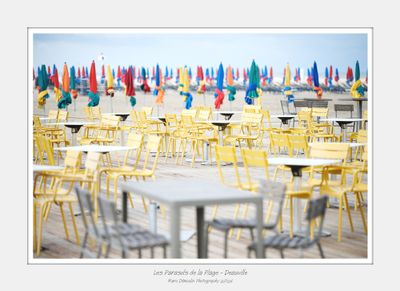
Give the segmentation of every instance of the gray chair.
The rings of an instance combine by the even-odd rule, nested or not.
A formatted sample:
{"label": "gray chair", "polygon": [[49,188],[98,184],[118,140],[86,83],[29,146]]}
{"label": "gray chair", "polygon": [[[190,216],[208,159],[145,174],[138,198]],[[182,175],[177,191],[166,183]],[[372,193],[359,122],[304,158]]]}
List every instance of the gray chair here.
{"label": "gray chair", "polygon": [[303,108],[309,108],[310,106],[309,107],[309,102],[305,100],[294,100],[294,106],[297,113],[298,109]]}
{"label": "gray chair", "polygon": [[122,257],[125,258],[128,256],[128,251],[133,250],[138,250],[139,258],[142,258],[142,249],[146,249],[150,248],[151,254],[151,258],[154,258],[154,248],[159,247],[163,248],[163,257],[166,258],[166,248],[169,243],[165,236],[144,230],[139,226],[125,223],[119,221],[114,203],[105,199],[98,197],[98,203],[102,222],[105,233],[105,243],[107,247],[105,255],[107,259],[112,245],[122,250]]}
{"label": "gray chair", "polygon": [[[311,247],[317,244],[321,258],[325,258],[322,247],[320,242],[320,238],[322,234],[323,227],[323,223],[325,215],[328,198],[327,196],[323,196],[317,199],[309,201],[309,206],[307,211],[306,220],[308,221],[307,234],[306,236],[295,236],[294,235],[292,239],[289,234],[279,234],[265,238],[264,243],[264,252],[268,248],[273,248],[279,250],[282,258],[284,258],[284,249],[290,248],[291,249],[306,249]],[[315,224],[311,223],[317,219],[319,219],[319,227],[313,238],[311,238],[310,233],[311,228]],[[256,245],[254,242],[248,246],[248,258],[253,250],[255,253]]]}
{"label": "gray chair", "polygon": [[287,100],[280,100],[282,112],[283,115],[295,115],[296,113],[291,111],[289,107],[289,104]]}
{"label": "gray chair", "polygon": [[311,102],[311,107],[314,108],[327,108],[328,106],[328,101],[324,100],[314,100],[309,102]]}
{"label": "gray chair", "polygon": [[[251,240],[254,241],[254,230],[256,227],[256,223],[254,219],[240,219],[218,218],[211,221],[206,221],[205,226],[204,245],[205,249],[204,253],[206,258],[208,257],[208,238],[209,228],[224,232],[224,258],[228,258],[228,235],[231,229],[246,229],[250,230]],[[272,204],[270,210],[272,215],[275,206],[275,215],[272,221],[264,224],[262,229],[269,230],[274,230],[276,227],[281,216],[282,206],[284,199],[286,186],[281,183],[270,181],[260,181],[259,190],[258,192],[265,196],[265,200]]]}
{"label": "gray chair", "polygon": [[[98,246],[97,257],[99,258],[101,254],[101,246],[104,241],[104,236],[101,231],[96,224],[93,216],[94,212],[91,200],[91,193],[78,187],[75,187],[75,191],[77,195],[79,205],[82,219],[85,230],[84,238],[82,242],[81,249],[80,258],[87,257],[95,257],[91,251],[87,248],[87,244],[89,236],[95,239]],[[88,218],[86,213],[89,213]]]}
{"label": "gray chair", "polygon": [[[353,104],[334,104],[335,117],[338,117],[338,112],[348,112],[350,116],[348,117],[353,118],[354,106]],[[347,117],[349,116],[345,116]]]}

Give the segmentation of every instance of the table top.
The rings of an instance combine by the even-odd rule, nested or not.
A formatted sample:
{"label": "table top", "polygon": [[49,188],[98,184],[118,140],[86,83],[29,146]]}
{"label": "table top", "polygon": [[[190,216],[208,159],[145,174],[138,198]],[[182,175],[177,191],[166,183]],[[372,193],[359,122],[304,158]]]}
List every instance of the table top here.
{"label": "table top", "polygon": [[272,115],[269,117],[274,118],[293,118],[297,116],[295,115]]}
{"label": "table top", "polygon": [[116,112],[112,113],[104,113],[101,115],[117,115],[115,116],[124,115],[130,115],[130,112]]}
{"label": "table top", "polygon": [[[152,199],[171,206],[202,206],[220,204],[245,203],[261,203],[263,198],[261,195],[228,187],[219,182],[208,181],[204,179],[192,178],[176,180],[169,179],[145,182],[123,182],[121,185],[121,190],[145,196],[150,199]],[[207,190],[205,191],[204,185],[207,185]]]}
{"label": "table top", "polygon": [[57,118],[43,117],[38,118],[41,120],[56,120]]}
{"label": "table top", "polygon": [[345,122],[353,122],[362,121],[366,119],[358,118],[323,118],[325,119],[320,119],[320,121],[328,121]]}
{"label": "table top", "polygon": [[368,98],[364,98],[366,97],[362,98],[340,98],[337,100],[344,101],[368,101]]}
{"label": "table top", "polygon": [[71,125],[72,126],[77,125],[75,126],[82,125],[87,125],[98,124],[94,122],[75,121],[70,121],[72,122],[68,122],[52,123],[48,123],[45,125],[62,125],[67,126]]}
{"label": "table top", "polygon": [[60,170],[65,169],[61,166],[47,165],[43,165],[33,164],[32,168],[33,172],[42,171],[49,171]]}
{"label": "table top", "polygon": [[132,149],[134,149],[134,147],[121,146],[103,145],[96,145],[92,144],[94,145],[71,146],[67,147],[58,147],[54,148],[54,150],[65,151],[69,150],[87,152],[100,152],[102,153],[120,151],[126,151]]}
{"label": "table top", "polygon": [[208,120],[206,121],[202,121],[202,122],[206,123],[219,124],[217,123],[222,124],[238,123],[242,122],[239,120]]}
{"label": "table top", "polygon": [[[340,142],[333,142],[329,144],[348,144],[350,148],[354,148],[358,147],[365,146],[368,144],[366,143],[352,143],[344,142],[346,143]],[[315,144],[322,144],[318,142],[311,142],[313,143],[309,143],[310,148],[311,147]]]}
{"label": "table top", "polygon": [[334,164],[342,162],[340,161],[342,160],[330,159],[322,159],[302,158],[280,157],[271,157],[273,158],[268,158],[268,164],[272,165],[276,165],[297,166],[322,166]]}
{"label": "table top", "polygon": [[213,113],[218,114],[239,114],[243,112],[241,111],[213,111]]}

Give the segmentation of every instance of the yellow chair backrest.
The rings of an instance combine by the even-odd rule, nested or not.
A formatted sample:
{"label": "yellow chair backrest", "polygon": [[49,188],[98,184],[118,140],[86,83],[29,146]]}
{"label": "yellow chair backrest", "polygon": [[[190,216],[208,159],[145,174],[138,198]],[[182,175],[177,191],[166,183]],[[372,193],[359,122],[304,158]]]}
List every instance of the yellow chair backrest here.
{"label": "yellow chair backrest", "polygon": [[[238,169],[237,162],[236,150],[234,146],[224,146],[216,145],[215,147],[216,157],[216,161],[219,174],[221,182],[226,185],[235,187],[242,188],[242,184],[241,183]],[[233,168],[234,174],[235,179],[233,183],[228,182],[226,178],[223,173],[222,166],[223,168],[222,163],[231,163],[233,164]],[[227,168],[229,167],[224,167]]]}
{"label": "yellow chair backrest", "polygon": [[309,148],[308,143],[307,136],[303,135],[298,135],[290,134],[289,136],[288,134],[289,150],[289,156],[293,156],[295,151],[297,155],[302,151],[307,159],[309,156]]}
{"label": "yellow chair backrest", "polygon": [[306,110],[302,110],[298,112],[297,113],[297,117],[299,126],[302,127],[309,127],[311,124],[312,120],[311,111]]}
{"label": "yellow chair backrest", "polygon": [[334,159],[338,159],[341,160],[346,161],[349,151],[349,144],[341,143],[313,143],[313,144],[310,149],[310,158]]}
{"label": "yellow chair backrest", "polygon": [[134,157],[135,165],[135,169],[137,165],[138,164],[143,144],[144,136],[143,134],[139,134],[134,132],[130,132],[128,136],[127,146],[131,148],[125,154],[124,161],[124,165],[127,165],[128,159],[131,154],[136,151],[136,156]]}
{"label": "yellow chair backrest", "polygon": [[241,123],[243,124],[255,126],[257,125],[261,125],[261,124],[263,118],[263,114],[261,113],[253,113],[245,112],[247,113],[243,113],[241,119]]}
{"label": "yellow chair backrest", "polygon": [[55,121],[56,123],[58,119],[58,112],[59,114],[58,110],[49,110],[48,117],[50,119]]}
{"label": "yellow chair backrest", "polygon": [[200,109],[199,109],[197,114],[197,118],[196,119],[200,121],[206,121],[210,119],[211,113],[211,108],[206,108],[208,107]]}
{"label": "yellow chair backrest", "polygon": [[89,120],[93,120],[92,113],[90,107],[86,106],[84,108],[84,114],[86,119]]}
{"label": "yellow chair backrest", "polygon": [[145,116],[148,117],[152,116],[153,108],[151,107],[145,106],[141,108],[141,112],[143,112],[147,115]]}
{"label": "yellow chair backrest", "polygon": [[96,173],[98,172],[100,165],[100,161],[101,153],[95,152],[88,152],[85,163],[85,173],[84,175],[88,178],[92,178],[96,177]]}
{"label": "yellow chair backrest", "polygon": [[263,109],[262,108],[261,113],[262,113],[264,122],[267,122],[268,123],[268,127],[271,128],[272,128],[271,119],[269,110]]}
{"label": "yellow chair backrest", "polygon": [[132,109],[130,112],[130,116],[134,125],[138,125],[137,124],[139,121],[139,116],[137,111]]}
{"label": "yellow chair backrest", "polygon": [[252,180],[252,176],[250,173],[250,168],[252,167],[263,168],[264,170],[264,174],[266,179],[269,179],[269,172],[268,167],[267,152],[263,150],[247,149],[243,148],[241,151],[244,167],[246,174],[247,179],[249,184],[251,188],[253,188],[257,185]]}
{"label": "yellow chair backrest", "polygon": [[90,107],[91,115],[92,119],[95,120],[101,120],[102,118],[101,111],[99,106],[94,106],[96,107]]}
{"label": "yellow chair backrest", "polygon": [[33,123],[34,129],[38,129],[42,127],[41,123],[40,118],[39,116],[33,116]]}
{"label": "yellow chair backrest", "polygon": [[186,116],[191,116],[193,120],[195,119],[197,114],[197,110],[195,109],[188,109],[190,110],[185,109],[183,111],[182,109],[181,116],[181,117]]}
{"label": "yellow chair backrest", "polygon": [[261,111],[261,106],[253,105],[244,105],[243,108],[243,112],[241,113],[260,113]]}
{"label": "yellow chair backrest", "polygon": [[64,110],[59,110],[58,115],[57,121],[60,122],[64,122],[68,121],[69,113],[68,111]]}
{"label": "yellow chair backrest", "polygon": [[45,161],[44,156],[48,157],[47,158],[47,164],[50,165],[55,165],[54,156],[54,152],[52,144],[49,138],[43,135],[36,135],[35,139],[39,155],[39,159],[41,164],[45,164]]}
{"label": "yellow chair backrest", "polygon": [[311,112],[312,112],[312,117],[328,118],[326,117],[328,117],[328,113],[329,109],[328,108],[324,108],[314,107]]}
{"label": "yellow chair backrest", "polygon": [[363,129],[360,129],[358,132],[357,138],[357,142],[360,143],[367,143],[368,141],[368,131]]}
{"label": "yellow chair backrest", "polygon": [[68,150],[64,161],[64,167],[65,167],[64,171],[65,173],[69,172],[76,173],[79,168],[81,161],[81,152],[79,151]]}
{"label": "yellow chair backrest", "polygon": [[149,135],[146,144],[146,149],[145,159],[143,165],[143,170],[146,170],[150,159],[150,156],[155,153],[156,154],[150,171],[154,174],[158,160],[160,152],[161,143],[162,141],[162,137],[160,136],[153,135]]}
{"label": "yellow chair backrest", "polygon": [[277,147],[284,147],[289,148],[289,145],[288,134],[284,133],[272,132],[270,135],[272,146]]}

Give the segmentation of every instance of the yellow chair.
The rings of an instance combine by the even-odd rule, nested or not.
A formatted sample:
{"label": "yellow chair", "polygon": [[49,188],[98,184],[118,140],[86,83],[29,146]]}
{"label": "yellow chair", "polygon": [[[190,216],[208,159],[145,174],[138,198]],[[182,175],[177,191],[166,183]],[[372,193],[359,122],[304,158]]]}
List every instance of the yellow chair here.
{"label": "yellow chair", "polygon": [[[119,177],[123,177],[125,181],[127,176],[123,173],[131,172],[136,170],[139,162],[143,144],[144,139],[144,135],[131,132],[128,136],[127,146],[131,148],[126,152],[122,166],[114,168],[104,168],[100,170],[100,178],[103,173],[106,175],[106,194],[108,199],[110,194],[109,187],[110,181],[112,178],[114,185],[114,203],[117,203],[118,192],[117,191],[117,184]],[[133,156],[133,164],[131,167],[129,164],[129,157]],[[130,194],[129,196],[130,201],[133,208],[133,204]]]}
{"label": "yellow chair", "polygon": [[57,122],[66,122],[68,121],[69,113],[68,111],[64,110],[60,110],[58,111]]}
{"label": "yellow chair", "polygon": [[[161,145],[162,140],[160,136],[152,135],[148,135],[145,143],[144,156],[144,160],[142,168],[137,166],[135,170],[132,170],[132,168],[126,169],[121,169],[121,171],[115,172],[115,175],[122,176],[125,178],[133,178],[133,177],[137,179],[142,178],[144,182],[148,178],[155,179],[155,173],[159,157]],[[145,211],[147,212],[147,207],[143,197],[142,199]],[[155,156],[152,165],[150,162],[151,158],[155,152]]]}
{"label": "yellow chair", "polygon": [[144,112],[145,113],[147,118],[151,116],[152,116],[153,110],[153,108],[148,106],[143,106],[140,111],[140,112]]}
{"label": "yellow chair", "polygon": [[233,145],[238,144],[241,148],[241,142],[244,141],[247,143],[248,148],[252,148],[254,143],[258,144],[261,137],[261,129],[263,117],[263,113],[243,113],[240,125],[240,133],[236,134],[231,134],[224,137],[223,141],[224,145],[233,144]]}

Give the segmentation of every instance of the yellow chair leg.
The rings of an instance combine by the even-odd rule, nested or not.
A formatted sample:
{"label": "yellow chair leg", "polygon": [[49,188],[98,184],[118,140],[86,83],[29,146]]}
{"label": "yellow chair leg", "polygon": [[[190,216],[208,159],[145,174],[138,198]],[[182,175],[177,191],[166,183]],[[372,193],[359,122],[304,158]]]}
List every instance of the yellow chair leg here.
{"label": "yellow chair leg", "polygon": [[291,197],[289,197],[290,203],[290,237],[293,238],[293,198]]}
{"label": "yellow chair leg", "polygon": [[38,237],[37,239],[36,252],[38,258],[40,255],[41,248],[42,232],[42,225],[44,213],[43,212],[43,207],[41,204],[39,207],[39,216],[38,233]]}
{"label": "yellow chair leg", "polygon": [[62,218],[64,229],[66,237],[66,240],[69,240],[68,228],[67,227],[66,220],[63,208],[63,203],[60,203],[59,206]]}
{"label": "yellow chair leg", "polygon": [[142,203],[144,208],[144,212],[147,213],[148,209],[144,196],[141,196],[142,200]]}
{"label": "yellow chair leg", "polygon": [[[67,203],[69,204],[69,208],[72,222],[74,231],[75,233],[76,241],[77,245],[80,245],[79,233],[78,232],[75,219],[72,206],[72,203]],[[83,212],[82,215],[84,215]]]}
{"label": "yellow chair leg", "polygon": [[355,195],[359,204],[359,208],[363,224],[364,232],[366,235],[367,233],[367,225],[364,214],[362,203],[360,200],[360,193],[362,192],[358,192],[356,193],[355,194]]}
{"label": "yellow chair leg", "polygon": [[338,216],[339,214],[338,223],[338,240],[340,243],[341,239],[342,225],[342,219],[343,203],[343,198],[344,197],[340,196],[339,201],[339,207]]}
{"label": "yellow chair leg", "polygon": [[346,193],[342,196],[344,196],[345,205],[348,215],[348,217],[350,225],[351,231],[354,232],[353,222],[352,221],[351,214],[351,210],[348,203],[347,195]]}
{"label": "yellow chair leg", "polygon": [[[234,217],[232,218],[237,219],[239,212],[240,208],[240,204],[237,204],[235,208],[234,215]],[[233,229],[231,229],[229,233],[229,237],[232,237],[233,233]]]}

